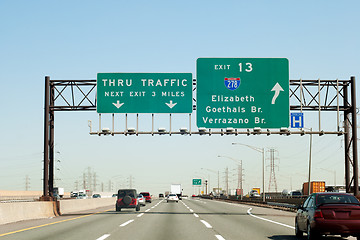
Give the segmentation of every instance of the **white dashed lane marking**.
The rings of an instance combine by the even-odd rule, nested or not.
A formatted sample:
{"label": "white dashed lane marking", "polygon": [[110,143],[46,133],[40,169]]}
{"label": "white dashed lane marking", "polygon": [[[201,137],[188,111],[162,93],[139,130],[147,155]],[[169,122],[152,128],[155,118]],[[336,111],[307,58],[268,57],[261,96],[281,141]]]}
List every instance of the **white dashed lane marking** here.
{"label": "white dashed lane marking", "polygon": [[219,240],[225,240],[225,238],[224,238],[220,235],[215,235],[215,237]]}
{"label": "white dashed lane marking", "polygon": [[291,226],[281,223],[274,221],[264,218],[254,215],[251,212],[252,208],[248,209],[247,213],[251,216],[256,218],[259,219],[269,222],[279,225],[293,229],[295,229],[295,227]]}
{"label": "white dashed lane marking", "polygon": [[109,234],[104,234],[104,235],[97,239],[95,240],[103,240],[109,237],[111,235]]}
{"label": "white dashed lane marking", "polygon": [[134,221],[135,220],[130,220],[120,225],[120,227],[123,227]]}
{"label": "white dashed lane marking", "polygon": [[208,228],[212,228],[212,227],[209,223],[204,220],[199,220]]}

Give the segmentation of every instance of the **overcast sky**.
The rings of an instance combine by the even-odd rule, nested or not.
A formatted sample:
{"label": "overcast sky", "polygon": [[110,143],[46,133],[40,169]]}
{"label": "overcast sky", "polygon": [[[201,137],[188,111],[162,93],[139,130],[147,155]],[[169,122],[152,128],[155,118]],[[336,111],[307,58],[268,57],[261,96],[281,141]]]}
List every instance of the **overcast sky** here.
{"label": "overcast sky", "polygon": [[[192,73],[196,77],[196,59],[202,57],[269,58],[288,58],[290,79],[348,79],[352,76],[360,77],[360,61],[359,2],[323,0],[317,1],[186,1],[34,1],[14,1],[2,0],[0,4],[0,80],[0,96],[2,133],[0,140],[0,190],[24,190],[28,175],[31,190],[42,190],[44,79],[47,75],[54,79],[79,80],[96,79],[97,73],[118,72],[167,72]],[[94,131],[98,128],[98,114],[94,112],[57,112],[55,116],[55,137],[56,159],[56,184],[68,191],[75,190],[77,181],[80,188],[87,171],[95,173],[99,191],[102,183],[106,191],[111,180],[113,188],[128,187],[132,178],[133,187],[156,194],[169,190],[171,183],[181,183],[185,192],[191,194],[198,191],[191,186],[192,178],[209,179],[211,188],[217,187],[217,170],[220,174],[220,187],[225,188],[225,168],[229,168],[230,188],[236,188],[237,164],[232,158],[242,160],[244,177],[244,192],[261,185],[261,154],[247,147],[231,145],[237,142],[278,151],[275,171],[278,191],[285,189],[300,189],[308,174],[309,136],[183,136],[93,136],[89,134],[88,120],[92,120]],[[313,136],[313,180],[323,180],[330,184],[344,185],[344,144],[341,136]],[[324,114],[322,120],[323,130],[336,130],[336,114]],[[189,125],[188,114],[173,116],[172,130]],[[167,114],[156,115],[156,128],[161,127],[169,128],[169,118]],[[144,130],[151,130],[151,116],[143,113],[140,117],[140,127]],[[305,114],[307,128],[318,128],[316,115]],[[124,115],[117,115],[117,129],[124,130]],[[111,116],[107,115],[103,117],[102,127],[111,127]],[[128,127],[136,127],[136,119],[133,115],[129,117]],[[266,189],[268,189],[270,168],[266,167]],[[195,113],[192,113],[192,129],[196,130]],[[231,158],[219,158],[218,154]]]}

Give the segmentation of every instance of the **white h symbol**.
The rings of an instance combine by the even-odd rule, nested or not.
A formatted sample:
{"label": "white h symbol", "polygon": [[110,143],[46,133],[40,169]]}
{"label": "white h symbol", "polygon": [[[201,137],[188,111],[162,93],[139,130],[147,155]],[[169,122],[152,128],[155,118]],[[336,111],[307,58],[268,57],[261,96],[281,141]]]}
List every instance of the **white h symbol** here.
{"label": "white h symbol", "polygon": [[[301,127],[299,128],[303,127],[301,123],[302,123],[302,116],[293,116],[292,122],[293,124],[292,128],[293,127]],[[295,118],[298,117],[298,119]]]}

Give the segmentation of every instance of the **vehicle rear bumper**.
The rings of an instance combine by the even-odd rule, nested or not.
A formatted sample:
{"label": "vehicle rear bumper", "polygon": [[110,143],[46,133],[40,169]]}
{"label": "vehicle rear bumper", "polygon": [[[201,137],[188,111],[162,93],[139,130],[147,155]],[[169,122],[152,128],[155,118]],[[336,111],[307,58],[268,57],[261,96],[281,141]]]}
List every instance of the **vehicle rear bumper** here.
{"label": "vehicle rear bumper", "polygon": [[122,208],[135,208],[138,206],[136,205],[123,205],[119,204],[121,205],[117,205],[117,207]]}
{"label": "vehicle rear bumper", "polygon": [[352,220],[351,222],[339,220],[332,220],[320,219],[322,220],[317,219],[317,220],[313,222],[312,227],[314,230],[320,233],[325,234],[330,234],[334,235],[339,234],[360,235],[360,220]]}

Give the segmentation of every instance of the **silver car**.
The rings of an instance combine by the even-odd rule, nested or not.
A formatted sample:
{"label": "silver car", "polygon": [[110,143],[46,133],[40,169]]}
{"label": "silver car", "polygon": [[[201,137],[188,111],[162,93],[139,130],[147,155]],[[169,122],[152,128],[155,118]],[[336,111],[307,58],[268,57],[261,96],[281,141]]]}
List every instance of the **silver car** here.
{"label": "silver car", "polygon": [[138,201],[141,206],[145,206],[146,204],[145,197],[141,194],[139,194],[137,198]]}

